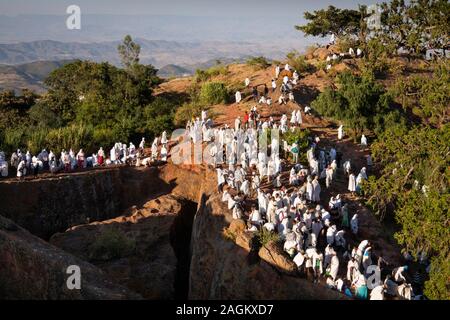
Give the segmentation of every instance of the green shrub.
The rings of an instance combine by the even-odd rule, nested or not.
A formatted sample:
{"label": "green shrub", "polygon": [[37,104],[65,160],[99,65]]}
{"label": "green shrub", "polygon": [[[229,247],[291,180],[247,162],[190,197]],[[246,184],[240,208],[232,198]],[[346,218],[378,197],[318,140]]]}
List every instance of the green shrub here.
{"label": "green shrub", "polygon": [[199,96],[199,100],[201,104],[206,105],[212,105],[224,103],[227,103],[229,99],[229,93],[224,83],[220,82],[208,82],[203,84],[200,90]]}
{"label": "green shrub", "polygon": [[253,57],[248,59],[246,63],[247,63],[247,65],[254,67],[255,70],[264,69],[270,66],[271,65],[265,57],[261,56],[257,57]]}
{"label": "green shrub", "polygon": [[27,138],[27,148],[31,153],[32,154],[38,154],[42,149],[47,148],[46,145],[47,137],[49,130],[50,129],[44,128],[36,128],[35,130],[31,130]]}
{"label": "green shrub", "polygon": [[92,142],[93,130],[92,126],[86,126],[82,124],[75,124],[70,126],[49,130],[46,141],[46,147],[56,153],[57,152],[61,151],[61,149],[69,150],[71,148],[76,152],[82,147],[86,153],[93,150]]}
{"label": "green shrub", "polygon": [[[93,132],[93,143],[95,148],[98,148],[103,147],[106,151],[108,147],[112,146],[115,143],[113,130],[109,128],[95,128]],[[98,150],[93,150],[94,153]]]}
{"label": "green shrub", "polygon": [[89,248],[89,260],[108,260],[121,258],[126,256],[130,254],[134,251],[136,245],[134,241],[127,238],[120,230],[113,228],[109,228],[109,229],[101,233],[94,242]]}
{"label": "green shrub", "polygon": [[352,47],[356,54],[356,51],[359,45],[359,41],[353,37],[349,36],[342,36],[337,39],[337,45],[339,48],[340,52],[344,52],[345,53],[349,52],[349,49]]}
{"label": "green shrub", "polygon": [[184,127],[188,121],[192,120],[195,117],[200,115],[201,111],[205,109],[202,105],[196,102],[192,102],[190,103],[186,103],[184,104],[179,108],[177,110],[174,117],[174,121],[175,125],[180,127]]}
{"label": "green shrub", "polygon": [[217,65],[205,70],[197,69],[194,76],[194,81],[198,83],[201,82],[205,82],[209,80],[213,77],[220,75],[225,75],[229,74],[228,67],[224,65],[219,64]]}
{"label": "green shrub", "polygon": [[263,246],[264,246],[271,242],[275,242],[275,243],[280,241],[280,238],[278,233],[269,231],[267,229],[263,228],[261,230],[256,233],[256,238],[260,245]]}
{"label": "green shrub", "polygon": [[20,127],[12,128],[8,128],[4,130],[3,144],[5,148],[5,150],[10,150],[12,151],[24,146],[24,140],[26,136],[26,128],[22,127],[18,126]]}
{"label": "green shrub", "polygon": [[305,73],[314,71],[314,67],[306,61],[305,56],[301,55],[296,51],[292,51],[287,54],[286,59],[287,57],[287,62],[293,69],[297,70],[298,73]]}
{"label": "green shrub", "polygon": [[308,129],[304,129],[296,128],[293,132],[289,130],[285,133],[283,134],[282,139],[286,141],[288,145],[292,145],[294,142],[298,144],[299,154],[299,161],[303,163],[307,162],[306,156],[306,152],[308,148],[309,144],[308,138],[312,135]]}
{"label": "green shrub", "polygon": [[391,95],[385,91],[383,87],[372,79],[353,75],[349,72],[340,73],[338,77],[339,89],[333,90],[328,88],[317,97],[311,104],[316,111],[327,117],[331,117],[344,123],[350,130],[354,138],[361,135],[364,130],[384,130],[382,118],[388,116],[389,113],[393,111],[391,107],[392,101]]}

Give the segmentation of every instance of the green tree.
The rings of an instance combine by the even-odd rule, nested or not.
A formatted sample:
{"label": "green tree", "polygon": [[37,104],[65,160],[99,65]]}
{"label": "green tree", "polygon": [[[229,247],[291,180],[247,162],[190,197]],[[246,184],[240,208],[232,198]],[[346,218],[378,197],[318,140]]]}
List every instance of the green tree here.
{"label": "green tree", "polygon": [[139,57],[141,48],[140,45],[133,41],[131,36],[130,35],[126,35],[124,39],[122,44],[118,45],[118,50],[121,60],[123,67],[128,70],[132,70],[135,66],[139,64]]}
{"label": "green tree", "polygon": [[330,6],[326,9],[317,10],[312,13],[310,12],[304,12],[304,18],[309,22],[304,25],[299,25],[295,26],[296,29],[303,32],[306,36],[318,36],[325,37],[334,34],[338,36],[353,35],[357,36],[361,30],[361,19],[365,17],[365,13],[360,10],[340,9],[333,6]]}
{"label": "green tree", "polygon": [[448,124],[438,129],[427,127],[416,127],[410,130],[399,130],[395,128],[390,128],[378,137],[377,141],[372,146],[373,159],[381,169],[378,178],[371,176],[363,186],[368,198],[367,202],[372,208],[376,214],[383,218],[386,214],[393,213],[401,229],[395,236],[399,243],[415,255],[422,251],[426,252],[432,261],[432,270],[430,274],[430,279],[425,286],[425,293],[429,298],[438,299],[450,299],[448,288],[450,276],[449,256],[450,240],[450,230],[449,226],[450,216],[448,208],[450,197],[448,190],[450,173],[449,169],[450,149],[450,128]]}
{"label": "green tree", "polygon": [[350,128],[355,138],[361,134],[365,130],[383,130],[379,126],[384,126],[383,122],[379,120],[379,116],[388,116],[392,111],[390,107],[391,99],[382,86],[370,78],[356,76],[347,71],[338,75],[337,80],[339,88],[335,90],[328,88],[315,99],[311,104],[313,108],[323,115],[344,122],[345,125]]}

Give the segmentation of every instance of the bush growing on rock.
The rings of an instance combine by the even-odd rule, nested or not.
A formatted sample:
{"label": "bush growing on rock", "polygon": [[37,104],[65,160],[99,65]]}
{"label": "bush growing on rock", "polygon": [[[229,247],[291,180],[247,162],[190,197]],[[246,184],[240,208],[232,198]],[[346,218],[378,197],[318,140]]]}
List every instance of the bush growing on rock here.
{"label": "bush growing on rock", "polygon": [[266,58],[262,56],[258,56],[260,57],[253,57],[247,60],[247,65],[252,66],[255,70],[259,70],[264,69],[270,66],[270,64]]}
{"label": "bush growing on rock", "polygon": [[110,228],[100,234],[100,235],[90,247],[89,250],[89,260],[107,260],[116,259],[127,256],[132,253],[135,248],[135,242],[127,238],[121,231],[114,228]]}
{"label": "bush growing on rock", "polygon": [[312,72],[314,71],[314,67],[306,61],[305,56],[304,56],[300,54],[296,51],[292,51],[287,54],[286,59],[287,57],[287,63],[294,69],[298,71],[296,72],[303,73],[307,73]]}
{"label": "bush growing on rock", "polygon": [[256,238],[260,245],[263,246],[267,245],[268,243],[272,242],[276,243],[280,241],[280,238],[278,233],[269,231],[267,229],[263,228],[261,230],[256,233]]}

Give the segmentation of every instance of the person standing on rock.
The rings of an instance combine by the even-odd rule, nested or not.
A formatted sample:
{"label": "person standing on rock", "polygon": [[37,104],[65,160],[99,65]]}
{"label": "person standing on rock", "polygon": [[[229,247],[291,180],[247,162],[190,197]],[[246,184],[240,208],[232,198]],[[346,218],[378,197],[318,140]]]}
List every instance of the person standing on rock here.
{"label": "person standing on rock", "polygon": [[85,155],[83,149],[80,149],[76,157],[77,157],[77,166],[80,170],[81,169],[85,167]]}
{"label": "person standing on rock", "polygon": [[341,140],[343,139],[344,134],[343,125],[340,125],[338,129],[338,139]]}
{"label": "person standing on rock", "polygon": [[361,141],[361,145],[364,149],[365,148],[368,146],[367,141],[367,139],[365,135],[363,134],[362,133]]}
{"label": "person standing on rock", "polygon": [[275,78],[278,79],[281,71],[280,68],[280,67],[278,64],[275,69]]}
{"label": "person standing on rock", "polygon": [[21,181],[25,175],[27,171],[26,166],[27,168],[26,162],[27,161],[22,159],[17,166],[17,176]]}
{"label": "person standing on rock", "polygon": [[252,95],[255,102],[258,102],[258,98],[259,96],[258,92],[257,87],[254,86],[252,89]]}
{"label": "person standing on rock", "polygon": [[299,108],[296,113],[296,117],[297,123],[299,126],[302,124],[302,118],[301,111]]}
{"label": "person standing on rock", "polygon": [[151,149],[151,159],[152,161],[156,161],[158,156],[158,150],[157,139],[155,139],[152,144]]}
{"label": "person standing on rock", "polygon": [[166,145],[162,145],[161,150],[161,161],[166,162],[167,160],[168,151],[166,147]]}
{"label": "person standing on rock", "polygon": [[235,93],[235,97],[236,103],[240,103],[241,99],[242,101],[242,96],[240,91],[238,91]]}
{"label": "person standing on rock", "polygon": [[145,138],[143,137],[139,145],[139,147],[143,152],[145,145]]}
{"label": "person standing on rock", "polygon": [[269,90],[266,84],[264,84],[264,96],[267,97],[269,93]]}
{"label": "person standing on rock", "polygon": [[250,83],[250,79],[247,77],[245,80],[245,87],[249,87]]}

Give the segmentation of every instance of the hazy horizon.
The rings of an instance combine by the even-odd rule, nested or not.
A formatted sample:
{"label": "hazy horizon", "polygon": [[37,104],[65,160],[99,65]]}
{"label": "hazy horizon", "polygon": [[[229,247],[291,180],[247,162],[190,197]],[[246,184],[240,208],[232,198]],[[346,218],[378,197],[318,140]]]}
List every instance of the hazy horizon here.
{"label": "hazy horizon", "polygon": [[[223,41],[278,42],[291,41],[296,42],[304,40],[303,34],[295,30],[294,26],[305,22],[303,16],[304,12],[323,8],[329,5],[345,8],[356,8],[358,4],[372,4],[378,1],[361,0],[357,1],[333,1],[319,0],[313,1],[281,0],[277,1],[255,0],[230,0],[226,1],[212,0],[145,0],[132,0],[125,2],[118,0],[60,0],[0,0],[0,43],[12,43],[42,40],[52,40],[66,42],[91,42],[120,40],[126,34],[130,34],[134,37],[151,40],[194,41],[209,41],[214,40]],[[68,16],[66,8],[73,3],[81,8],[81,30],[68,30],[65,23]],[[308,38],[305,40],[310,43],[318,39]]]}

